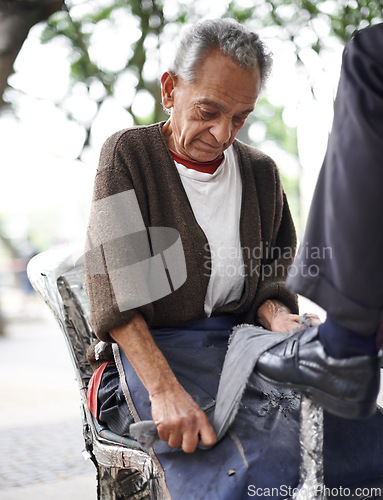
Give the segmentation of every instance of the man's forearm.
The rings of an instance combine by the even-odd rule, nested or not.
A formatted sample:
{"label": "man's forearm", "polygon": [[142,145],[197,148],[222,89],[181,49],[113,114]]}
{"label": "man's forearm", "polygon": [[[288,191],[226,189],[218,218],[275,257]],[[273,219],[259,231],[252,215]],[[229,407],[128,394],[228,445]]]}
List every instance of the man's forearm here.
{"label": "man's forearm", "polygon": [[161,392],[165,392],[178,386],[178,382],[168,363],[160,350],[157,346],[149,330],[145,321],[138,312],[129,323],[111,330],[110,335],[118,344],[122,349],[151,397]]}

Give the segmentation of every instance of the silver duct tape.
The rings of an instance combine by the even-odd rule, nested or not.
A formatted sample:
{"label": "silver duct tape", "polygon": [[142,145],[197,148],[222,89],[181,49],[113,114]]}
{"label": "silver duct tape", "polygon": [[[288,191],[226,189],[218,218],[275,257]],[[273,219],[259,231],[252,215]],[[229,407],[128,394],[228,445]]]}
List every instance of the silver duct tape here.
{"label": "silver duct tape", "polygon": [[301,453],[301,460],[300,483],[296,493],[293,497],[294,500],[309,500],[318,499],[325,500],[324,476],[323,471],[323,408],[316,405],[307,397],[302,394],[301,405],[300,439]]}
{"label": "silver duct tape", "polygon": [[95,359],[98,361],[100,358],[100,356],[104,350],[107,344],[105,342],[101,341],[100,340],[96,346],[95,345],[94,351],[95,355]]}
{"label": "silver duct tape", "polygon": [[93,450],[98,463],[99,464],[105,467],[110,467],[120,469],[127,469],[138,470],[145,479],[147,481],[159,475],[159,473],[153,461],[148,454],[134,449],[135,450],[123,446],[96,443]]}

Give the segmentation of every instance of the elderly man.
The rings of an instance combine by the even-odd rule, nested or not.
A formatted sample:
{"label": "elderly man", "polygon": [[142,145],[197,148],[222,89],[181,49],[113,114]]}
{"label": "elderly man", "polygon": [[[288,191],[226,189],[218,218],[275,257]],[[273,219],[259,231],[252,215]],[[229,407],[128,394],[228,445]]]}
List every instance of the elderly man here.
{"label": "elderly man", "polygon": [[[124,130],[111,137],[103,147],[95,182],[94,199],[88,232],[87,289],[90,301],[92,327],[101,340],[118,344],[119,367],[104,363],[95,373],[88,394],[89,405],[95,416],[119,434],[128,434],[131,421],[154,419],[161,441],[154,449],[164,471],[167,487],[174,498],[247,499],[249,486],[297,486],[299,468],[298,415],[299,400],[291,391],[280,392],[269,386],[250,381],[231,432],[208,451],[196,450],[199,441],[205,446],[215,445],[217,438],[207,416],[214,403],[231,327],[243,322],[261,325],[268,330],[285,333],[297,328],[299,319],[296,296],[285,288],[285,277],[295,249],[295,232],[276,166],[269,157],[235,139],[253,108],[270,70],[270,57],[259,37],[232,20],[210,20],[194,25],[183,34],[172,68],[161,77],[163,106],[170,111],[170,118],[164,123]],[[155,240],[158,232],[172,228],[174,239]],[[175,248],[179,239],[182,243],[169,259],[168,248]],[[168,280],[171,285],[168,291],[158,285]]]}

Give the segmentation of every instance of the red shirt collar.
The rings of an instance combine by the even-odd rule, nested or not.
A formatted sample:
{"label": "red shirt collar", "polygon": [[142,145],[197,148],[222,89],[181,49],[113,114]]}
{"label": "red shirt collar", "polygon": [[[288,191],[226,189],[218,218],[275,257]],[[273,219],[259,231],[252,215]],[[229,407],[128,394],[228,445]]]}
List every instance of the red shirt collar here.
{"label": "red shirt collar", "polygon": [[216,159],[212,161],[204,162],[200,162],[188,159],[182,157],[172,150],[170,150],[171,155],[176,162],[181,164],[190,169],[198,170],[197,171],[206,173],[213,174],[221,164],[224,157],[223,155]]}

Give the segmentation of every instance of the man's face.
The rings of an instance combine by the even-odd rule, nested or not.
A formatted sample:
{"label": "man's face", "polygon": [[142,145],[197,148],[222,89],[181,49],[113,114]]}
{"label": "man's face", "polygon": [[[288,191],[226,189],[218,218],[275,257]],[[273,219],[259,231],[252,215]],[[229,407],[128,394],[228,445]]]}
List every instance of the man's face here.
{"label": "man's face", "polygon": [[238,132],[253,109],[260,90],[260,74],[258,68],[250,70],[242,69],[229,57],[224,55],[218,50],[213,50],[204,60],[198,70],[194,83],[189,83],[169,73],[165,73],[161,78],[163,100],[164,106],[173,110],[170,118],[163,128],[165,139],[169,147],[182,156],[197,161],[204,162],[213,160],[220,156],[233,142]]}

